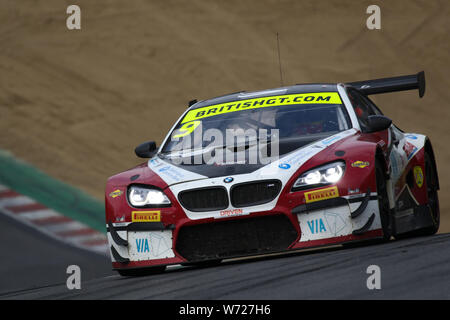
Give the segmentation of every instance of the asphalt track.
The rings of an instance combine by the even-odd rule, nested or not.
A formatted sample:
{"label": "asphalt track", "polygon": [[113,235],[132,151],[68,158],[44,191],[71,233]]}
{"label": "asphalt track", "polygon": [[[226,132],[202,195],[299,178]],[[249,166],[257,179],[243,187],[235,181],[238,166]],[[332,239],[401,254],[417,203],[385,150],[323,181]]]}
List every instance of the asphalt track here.
{"label": "asphalt track", "polygon": [[[450,299],[450,233],[353,248],[331,248],[291,253],[282,255],[225,262],[218,266],[201,268],[197,267],[172,267],[163,273],[139,278],[124,278],[111,272],[108,258],[58,243],[41,234],[0,215],[0,247],[2,255],[0,286],[0,299],[195,299],[264,299]],[[78,264],[82,271],[82,290],[68,290],[65,285],[66,277],[65,271],[68,264]],[[381,290],[369,290],[365,284],[369,275],[365,272],[369,265],[378,265],[381,269]]]}

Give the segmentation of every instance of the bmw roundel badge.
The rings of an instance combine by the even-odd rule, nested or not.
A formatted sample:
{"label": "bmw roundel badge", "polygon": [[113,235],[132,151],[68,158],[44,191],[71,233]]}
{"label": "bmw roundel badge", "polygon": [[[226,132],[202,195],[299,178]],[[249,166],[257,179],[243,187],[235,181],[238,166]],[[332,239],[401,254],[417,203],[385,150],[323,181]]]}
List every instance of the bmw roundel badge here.
{"label": "bmw roundel badge", "polygon": [[235,179],[231,177],[228,177],[223,180],[225,183],[229,183],[233,181]]}

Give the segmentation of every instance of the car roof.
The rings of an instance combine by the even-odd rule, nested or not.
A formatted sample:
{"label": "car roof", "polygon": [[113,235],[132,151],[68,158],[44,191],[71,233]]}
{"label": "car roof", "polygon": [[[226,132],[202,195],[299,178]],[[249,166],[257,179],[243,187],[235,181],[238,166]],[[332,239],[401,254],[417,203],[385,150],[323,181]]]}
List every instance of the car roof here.
{"label": "car roof", "polygon": [[311,84],[297,84],[292,86],[288,86],[264,90],[258,91],[249,92],[243,91],[232,93],[217,97],[205,100],[200,101],[192,105],[189,110],[191,110],[211,105],[219,104],[242,100],[254,98],[266,97],[283,95],[290,94],[310,93],[325,92],[334,92],[338,91],[337,84],[333,83],[315,83]]}

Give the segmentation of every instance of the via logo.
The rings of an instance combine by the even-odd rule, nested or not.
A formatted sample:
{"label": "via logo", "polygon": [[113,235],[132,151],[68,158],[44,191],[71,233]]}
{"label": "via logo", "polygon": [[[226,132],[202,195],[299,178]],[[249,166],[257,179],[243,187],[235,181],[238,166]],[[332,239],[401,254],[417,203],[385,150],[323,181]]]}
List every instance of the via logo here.
{"label": "via logo", "polygon": [[228,177],[223,180],[225,183],[230,183],[235,179],[231,177]]}
{"label": "via logo", "polygon": [[135,240],[136,242],[137,252],[139,253],[150,252],[149,248],[148,239],[137,239]]}
{"label": "via logo", "polygon": [[321,219],[316,219],[309,221],[307,221],[308,226],[312,234],[315,234],[325,232],[327,231],[325,227],[325,225],[322,219],[320,218]]}
{"label": "via logo", "polygon": [[284,169],[289,169],[291,166],[287,163],[281,163],[283,164],[279,164],[279,168]]}

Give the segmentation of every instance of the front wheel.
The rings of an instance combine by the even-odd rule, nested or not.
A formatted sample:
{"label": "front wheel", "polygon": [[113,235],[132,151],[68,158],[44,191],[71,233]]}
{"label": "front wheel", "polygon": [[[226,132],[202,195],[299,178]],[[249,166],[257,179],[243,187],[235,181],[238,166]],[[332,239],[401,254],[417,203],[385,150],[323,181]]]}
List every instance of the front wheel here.
{"label": "front wheel", "polygon": [[429,208],[432,221],[432,225],[431,226],[416,230],[405,233],[404,234],[396,235],[396,239],[405,239],[413,237],[434,235],[438,231],[440,224],[440,215],[438,195],[437,190],[438,190],[437,175],[431,156],[427,153],[425,153],[425,180],[427,191],[427,204]]}

